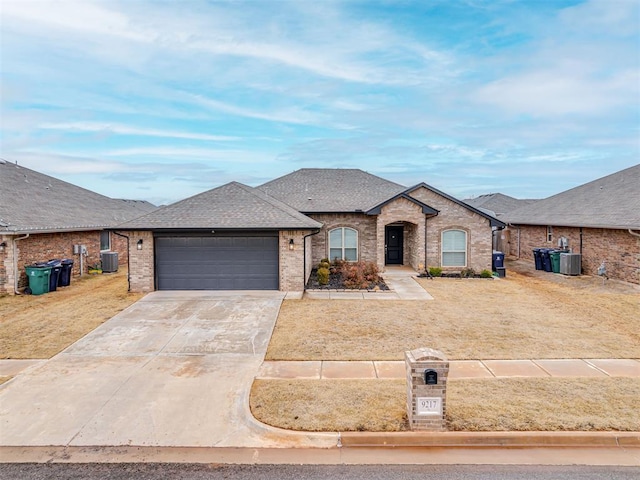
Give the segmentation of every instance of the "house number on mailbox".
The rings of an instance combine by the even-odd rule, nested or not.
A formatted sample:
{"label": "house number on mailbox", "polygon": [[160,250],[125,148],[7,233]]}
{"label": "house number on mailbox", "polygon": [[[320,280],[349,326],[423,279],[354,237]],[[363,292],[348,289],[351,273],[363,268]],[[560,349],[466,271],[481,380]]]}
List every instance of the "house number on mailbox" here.
{"label": "house number on mailbox", "polygon": [[438,382],[437,377],[437,372],[434,370],[428,369],[430,370],[425,370],[424,375],[424,381],[426,385],[437,385]]}

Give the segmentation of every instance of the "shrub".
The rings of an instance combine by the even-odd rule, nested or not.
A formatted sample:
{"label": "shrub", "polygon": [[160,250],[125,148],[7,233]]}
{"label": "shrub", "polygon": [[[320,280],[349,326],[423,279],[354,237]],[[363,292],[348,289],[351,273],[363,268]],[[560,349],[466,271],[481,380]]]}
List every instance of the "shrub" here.
{"label": "shrub", "polygon": [[466,268],[462,270],[460,274],[462,278],[471,278],[475,276],[476,276],[475,270],[472,268]]}
{"label": "shrub", "polygon": [[329,269],[331,265],[330,264],[327,260],[326,263],[324,260],[319,263],[318,268],[324,268]]}
{"label": "shrub", "polygon": [[434,277],[441,277],[442,275],[442,268],[438,267],[430,267],[429,270],[429,274]]}
{"label": "shrub", "polygon": [[329,259],[330,258],[325,258],[321,259],[319,263],[325,263],[329,264],[331,263]]}
{"label": "shrub", "polygon": [[352,289],[365,289],[370,287],[370,285],[379,281],[379,271],[377,265],[371,262],[342,262],[339,267],[342,275],[345,287]]}
{"label": "shrub", "polygon": [[483,269],[480,274],[481,278],[490,278],[493,276],[492,272],[486,269]]}
{"label": "shrub", "polygon": [[321,285],[327,285],[329,282],[329,270],[330,269],[322,267],[324,268],[319,268],[317,271],[317,275],[318,283]]}

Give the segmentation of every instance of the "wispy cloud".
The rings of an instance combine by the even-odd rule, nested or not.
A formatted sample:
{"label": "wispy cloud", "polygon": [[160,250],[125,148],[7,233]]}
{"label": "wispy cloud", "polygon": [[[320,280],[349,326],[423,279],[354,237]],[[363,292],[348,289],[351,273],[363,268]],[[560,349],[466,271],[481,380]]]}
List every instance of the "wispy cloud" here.
{"label": "wispy cloud", "polygon": [[184,132],[169,130],[152,129],[115,124],[95,122],[70,122],[68,123],[46,123],[39,125],[39,128],[72,132],[99,132],[123,135],[186,139],[212,141],[237,141],[240,137]]}

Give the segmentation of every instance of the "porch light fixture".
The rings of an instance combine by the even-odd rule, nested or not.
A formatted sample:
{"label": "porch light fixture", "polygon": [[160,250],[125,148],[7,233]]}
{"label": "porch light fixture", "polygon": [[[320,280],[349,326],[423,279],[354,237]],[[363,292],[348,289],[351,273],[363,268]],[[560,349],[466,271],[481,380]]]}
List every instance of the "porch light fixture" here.
{"label": "porch light fixture", "polygon": [[137,250],[142,250],[143,245],[143,241],[141,238],[139,241],[138,239],[137,246]]}
{"label": "porch light fixture", "polygon": [[295,240],[291,239],[289,241],[289,250],[293,251],[294,249],[294,241]]}
{"label": "porch light fixture", "polygon": [[2,242],[1,244],[0,242],[0,252],[4,252],[5,249],[7,245],[6,242]]}

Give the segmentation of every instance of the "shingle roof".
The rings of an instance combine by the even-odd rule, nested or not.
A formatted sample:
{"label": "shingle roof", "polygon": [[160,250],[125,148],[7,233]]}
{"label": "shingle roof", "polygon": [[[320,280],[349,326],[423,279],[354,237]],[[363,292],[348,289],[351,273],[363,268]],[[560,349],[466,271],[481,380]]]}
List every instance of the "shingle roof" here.
{"label": "shingle roof", "polygon": [[536,202],[508,213],[502,219],[513,224],[521,224],[622,229],[640,229],[640,164]]}
{"label": "shingle roof", "polygon": [[0,232],[23,233],[74,231],[100,229],[138,217],[156,208],[149,202],[113,199],[57,179],[7,161],[0,160]]}
{"label": "shingle roof", "polygon": [[519,199],[500,193],[491,193],[468,199],[464,199],[463,202],[476,208],[483,209],[493,212],[496,216],[500,217],[506,213],[530,204],[536,201],[531,199]]}
{"label": "shingle roof", "polygon": [[308,213],[321,213],[366,211],[403,192],[406,187],[357,169],[301,169],[266,183],[257,188],[272,197],[279,199],[301,212]]}
{"label": "shingle roof", "polygon": [[118,225],[118,229],[147,229],[151,230],[212,229],[319,229],[322,225],[274,198],[268,196],[256,189],[237,182],[232,182],[159,209],[135,220]]}

